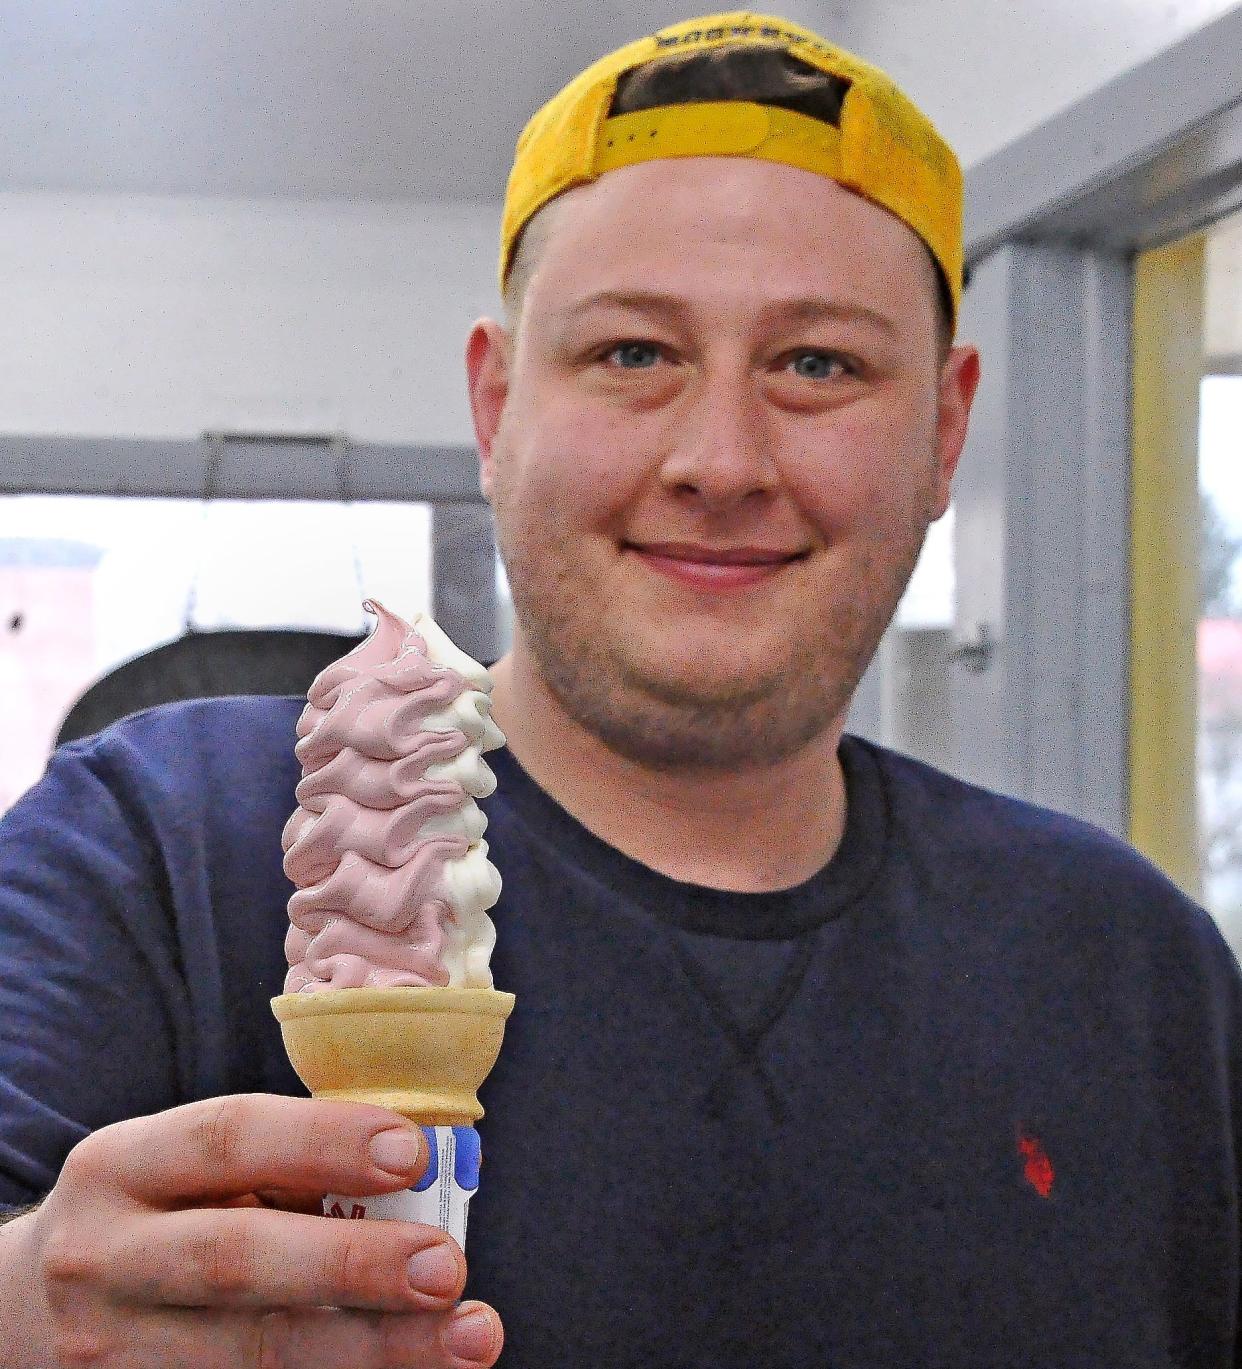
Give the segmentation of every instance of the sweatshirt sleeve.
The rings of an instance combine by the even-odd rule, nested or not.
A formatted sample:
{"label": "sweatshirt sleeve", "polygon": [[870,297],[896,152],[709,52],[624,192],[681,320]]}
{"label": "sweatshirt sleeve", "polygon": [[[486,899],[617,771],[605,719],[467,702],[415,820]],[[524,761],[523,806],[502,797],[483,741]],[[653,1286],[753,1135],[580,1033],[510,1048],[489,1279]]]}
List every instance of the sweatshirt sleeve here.
{"label": "sweatshirt sleeve", "polygon": [[150,1112],[181,1101],[191,1050],[183,973],[168,903],[169,891],[155,835],[136,795],[119,784],[106,744],[96,742],[64,749],[54,757],[45,776],[0,822],[0,1203],[25,1203],[49,1190],[68,1150],[88,1132],[118,1118]]}
{"label": "sweatshirt sleeve", "polygon": [[205,1097],[252,1089],[295,1090],[267,999],[279,989],[288,887],[280,868],[279,825],[293,804],[292,702],[232,699],[173,705],[147,711],[55,753],[43,778],[0,821],[0,1205],[22,1205],[49,1191],[71,1146],[97,1127]]}

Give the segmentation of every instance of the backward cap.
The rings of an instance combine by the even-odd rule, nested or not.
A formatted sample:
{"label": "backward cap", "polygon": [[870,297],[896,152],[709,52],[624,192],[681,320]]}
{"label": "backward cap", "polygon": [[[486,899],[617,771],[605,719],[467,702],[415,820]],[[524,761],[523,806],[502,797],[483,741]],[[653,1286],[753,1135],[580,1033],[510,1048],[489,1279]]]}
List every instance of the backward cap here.
{"label": "backward cap", "polygon": [[[922,239],[944,275],[955,320],[962,290],[962,174],[957,158],[930,121],[881,70],[800,25],[776,17],[745,11],[733,11],[685,20],[605,55],[572,80],[531,118],[518,139],[502,216],[499,274],[503,290],[521,230],[546,203],[573,186],[588,183],[618,166],[678,156],[736,155],[776,161],[821,174],[874,201],[902,220]],[[739,100],[680,104],[609,117],[619,77],[658,58],[723,47],[766,43],[848,83],[837,128],[812,117],[781,108]],[[737,118],[741,110],[753,111],[755,118]]]}

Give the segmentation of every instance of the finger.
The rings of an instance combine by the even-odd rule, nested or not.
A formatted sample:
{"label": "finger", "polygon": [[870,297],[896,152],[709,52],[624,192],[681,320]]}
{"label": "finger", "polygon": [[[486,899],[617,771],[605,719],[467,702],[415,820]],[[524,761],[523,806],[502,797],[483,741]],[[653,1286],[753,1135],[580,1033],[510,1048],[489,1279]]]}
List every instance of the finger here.
{"label": "finger", "polygon": [[64,1169],[71,1182],[112,1184],[142,1204],[171,1207],[194,1201],[220,1201],[266,1189],[334,1191],[364,1195],[390,1191],[410,1184],[420,1176],[427,1165],[427,1145],[420,1128],[393,1113],[371,1105],[285,1098],[255,1094],[230,1096],[194,1103],[147,1117],[120,1122],[92,1134],[71,1152]]}
{"label": "finger", "polygon": [[350,1364],[351,1369],[375,1369],[414,1365],[424,1369],[489,1369],[500,1355],[504,1340],[501,1322],[493,1309],[478,1302],[465,1304],[449,1313],[390,1316],[327,1309],[269,1314],[263,1319],[261,1354],[256,1356],[254,1363],[295,1364],[304,1369]]}
{"label": "finger", "polygon": [[476,1365],[491,1366],[500,1355],[504,1341],[503,1326],[494,1310],[485,1304],[478,1302],[462,1303],[440,1329],[440,1345],[448,1352],[452,1365]]}
{"label": "finger", "polygon": [[338,1220],[259,1208],[199,1209],[148,1215],[128,1225],[124,1248],[101,1249],[102,1265],[93,1275],[106,1281],[115,1299],[134,1305],[160,1304],[193,1307],[261,1307],[326,1306],[392,1312],[447,1309],[461,1294],[467,1267],[459,1246],[436,1228],[410,1222]]}
{"label": "finger", "polygon": [[236,1369],[240,1365],[297,1365],[299,1369],[403,1369],[414,1364],[423,1369],[491,1369],[503,1346],[503,1332],[494,1310],[475,1302],[451,1311],[390,1314],[321,1308],[262,1311],[174,1309],[110,1320],[84,1319],[64,1327],[59,1342],[69,1363],[113,1364],[130,1369],[155,1365],[194,1365],[196,1369]]}

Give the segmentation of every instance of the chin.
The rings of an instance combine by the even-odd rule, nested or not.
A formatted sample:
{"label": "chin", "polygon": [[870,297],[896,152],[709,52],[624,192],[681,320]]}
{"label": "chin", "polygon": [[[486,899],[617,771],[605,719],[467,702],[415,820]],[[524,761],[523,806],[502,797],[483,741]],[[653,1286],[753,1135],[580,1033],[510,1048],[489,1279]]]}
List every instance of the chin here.
{"label": "chin", "polygon": [[528,639],[541,675],[568,715],[615,752],[649,768],[704,770],[766,764],[788,757],[833,727],[849,696],[845,672],[834,672],[831,663],[798,661],[796,644],[786,643],[779,655],[743,638],[742,647],[717,633],[699,644],[670,641],[667,628],[600,639],[574,633],[542,633],[528,621]]}
{"label": "chin", "polygon": [[769,765],[795,754],[833,726],[835,712],[826,693],[812,700],[796,700],[772,689],[740,691],[735,681],[728,689],[688,689],[665,677],[642,688],[616,691],[609,697],[579,696],[574,702],[577,719],[614,751],[640,764],[658,770],[710,770]]}
{"label": "chin", "polygon": [[755,616],[752,621],[722,621],[703,614],[645,613],[624,620],[624,632],[612,632],[606,649],[628,668],[685,679],[756,679],[785,674],[796,660],[804,659],[812,644],[779,628],[773,615]]}
{"label": "chin", "polygon": [[672,647],[666,644],[640,656],[627,650],[619,662],[619,679],[633,692],[674,704],[682,703],[689,707],[739,707],[770,696],[782,696],[787,692],[792,665],[788,660],[777,661],[772,654],[749,652],[744,656],[720,642],[719,637],[699,649],[682,644]]}

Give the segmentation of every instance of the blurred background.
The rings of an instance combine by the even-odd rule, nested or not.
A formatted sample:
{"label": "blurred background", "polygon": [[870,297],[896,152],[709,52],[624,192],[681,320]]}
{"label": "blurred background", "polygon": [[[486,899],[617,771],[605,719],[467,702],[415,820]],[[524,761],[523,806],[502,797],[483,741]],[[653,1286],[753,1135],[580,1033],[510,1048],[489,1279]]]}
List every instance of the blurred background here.
{"label": "blurred background", "polygon": [[[512,143],[532,110],[596,55],[694,11],[669,3],[425,3],[421,0],[239,0],[0,3],[0,755],[0,811],[36,780],[57,738],[166,693],[219,685],[222,663],[266,661],[248,687],[304,689],[311,659],[363,631],[362,597],[373,594],[406,615],[430,606],[463,646],[486,659],[504,649],[509,609],[476,479],[460,353],[470,321],[497,308],[494,245]],[[981,782],[1079,814],[1133,840],[1208,905],[1242,945],[1242,172],[1242,10],[1226,0],[825,0],[770,6],[884,66],[935,119],[967,167],[969,289],[962,332],[984,347],[985,383],[953,510],[938,526],[853,713],[854,728]]]}

